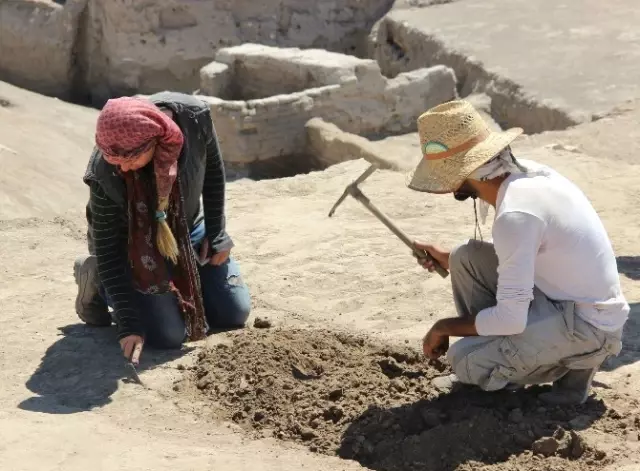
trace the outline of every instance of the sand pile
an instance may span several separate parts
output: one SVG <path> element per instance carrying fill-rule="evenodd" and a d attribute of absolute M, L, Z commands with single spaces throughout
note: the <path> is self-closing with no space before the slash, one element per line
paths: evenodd
<path fill-rule="evenodd" d="M 444 373 L 428 365 L 421 354 L 412 348 L 378 345 L 364 337 L 321 330 L 262 329 L 230 334 L 230 341 L 200 354 L 198 363 L 174 389 L 208 399 L 215 414 L 237 422 L 253 434 L 302 443 L 312 451 L 355 460 L 372 469 L 390 471 L 427 469 L 436 471 L 471 470 L 599 470 L 611 461 L 608 456 L 584 441 L 579 432 L 587 427 L 607 431 L 627 429 L 637 434 L 640 421 L 634 417 L 623 417 L 599 400 L 591 399 L 582 407 L 549 408 L 538 401 L 536 388 L 523 391 L 478 394 L 477 390 L 464 390 L 450 394 L 442 394 L 431 386 L 430 379 Z"/>

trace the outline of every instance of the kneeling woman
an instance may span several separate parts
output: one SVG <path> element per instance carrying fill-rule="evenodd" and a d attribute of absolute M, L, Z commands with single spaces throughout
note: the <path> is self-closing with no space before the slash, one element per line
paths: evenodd
<path fill-rule="evenodd" d="M 76 260 L 75 273 L 79 289 L 75 307 L 82 320 L 91 325 L 108 325 L 112 322 L 107 306 L 111 306 L 118 329 L 118 336 L 124 355 L 137 364 L 144 343 L 161 348 L 177 348 L 186 340 L 199 340 L 205 336 L 207 328 L 243 327 L 250 312 L 250 297 L 236 263 L 230 255 L 233 243 L 225 231 L 225 171 L 208 106 L 190 95 L 164 92 L 147 98 L 125 97 L 109 100 L 97 118 L 96 145 L 84 178 L 90 189 L 90 199 L 87 207 L 89 254 Z"/>

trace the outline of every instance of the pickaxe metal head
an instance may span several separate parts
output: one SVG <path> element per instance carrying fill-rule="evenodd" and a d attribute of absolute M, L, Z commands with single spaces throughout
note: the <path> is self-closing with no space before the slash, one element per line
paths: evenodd
<path fill-rule="evenodd" d="M 377 170 L 377 165 L 373 164 L 355 180 L 350 184 L 346 188 L 343 193 L 331 209 L 328 216 L 331 217 L 334 213 L 336 209 L 344 200 L 348 195 L 352 194 L 354 188 L 355 188 L 364 181 Z"/>

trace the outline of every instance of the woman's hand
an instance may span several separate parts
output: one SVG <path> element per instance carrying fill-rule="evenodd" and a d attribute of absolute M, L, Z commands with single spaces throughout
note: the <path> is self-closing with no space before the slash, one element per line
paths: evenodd
<path fill-rule="evenodd" d="M 228 251 L 224 251 L 214 254 L 211 258 L 210 264 L 217 266 L 221 265 L 227 261 L 229 257 L 230 253 L 229 249 Z"/>
<path fill-rule="evenodd" d="M 125 357 L 129 360 L 135 365 L 139 365 L 139 359 L 142 352 L 144 342 L 143 338 L 137 335 L 130 335 L 123 338 L 120 341 L 121 348 Z"/>
<path fill-rule="evenodd" d="M 227 261 L 230 254 L 230 250 L 219 252 L 213 255 L 208 262 L 209 264 L 217 266 L 221 265 Z M 205 237 L 201 245 L 200 252 L 200 259 L 205 260 L 208 254 L 209 250 L 209 240 Z"/>

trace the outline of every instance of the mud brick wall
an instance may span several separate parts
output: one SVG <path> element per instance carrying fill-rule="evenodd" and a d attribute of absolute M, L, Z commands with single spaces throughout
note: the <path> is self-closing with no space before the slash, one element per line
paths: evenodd
<path fill-rule="evenodd" d="M 67 98 L 72 94 L 72 88 L 79 70 L 76 61 L 76 44 L 81 32 L 81 24 L 87 0 L 68 0 L 64 6 L 50 1 L 1 0 L 0 5 L 0 79 L 43 94 Z"/>
<path fill-rule="evenodd" d="M 222 49 L 216 55 L 217 70 L 211 70 L 212 73 L 224 74 L 223 63 L 234 77 L 232 83 L 235 89 L 226 90 L 227 96 L 243 100 L 263 98 L 279 94 L 288 94 L 332 84 L 338 84 L 345 78 L 355 76 L 355 68 L 361 66 L 372 67 L 375 61 L 344 54 L 318 49 L 282 48 L 250 43 Z M 214 90 L 201 83 L 200 93 L 217 97 Z"/>
<path fill-rule="evenodd" d="M 428 108 L 456 97 L 455 76 L 452 70 L 442 66 L 401 74 L 391 81 L 382 76 L 376 64 L 356 69 L 356 75 L 338 85 L 329 85 L 291 94 L 246 101 L 228 101 L 216 97 L 198 96 L 210 104 L 213 120 L 219 136 L 225 160 L 234 163 L 248 163 L 291 155 L 305 153 L 307 139 L 305 125 L 310 118 L 318 117 L 334 124 L 344 131 L 365 136 L 410 131 L 414 129 L 416 118 Z"/>
<path fill-rule="evenodd" d="M 125 94 L 148 93 L 169 89 L 191 93 L 199 87 L 199 70 L 215 58 L 218 49 L 249 42 L 291 47 L 319 48 L 352 53 L 366 50 L 366 35 L 375 22 L 391 9 L 393 0 L 241 0 L 122 0 L 116 1 L 94 0 L 68 0 L 62 5 L 50 0 L 2 0 L 0 4 L 0 80 L 51 95 L 63 97 L 74 94 L 100 106 L 108 98 Z"/>

